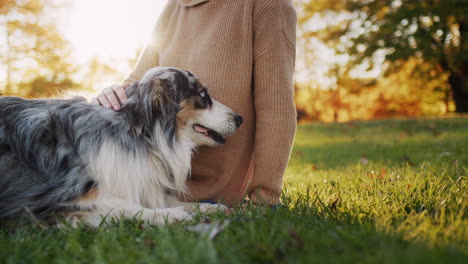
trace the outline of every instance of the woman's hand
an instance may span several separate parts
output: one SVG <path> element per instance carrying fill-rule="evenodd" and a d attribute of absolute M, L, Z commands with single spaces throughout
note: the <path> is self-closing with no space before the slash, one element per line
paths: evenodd
<path fill-rule="evenodd" d="M 97 97 L 92 99 L 91 104 L 101 105 L 107 108 L 111 108 L 116 111 L 120 109 L 121 105 L 125 103 L 128 98 L 124 90 L 129 87 L 130 83 L 125 82 L 121 85 L 119 84 L 115 84 L 102 90 Z"/>

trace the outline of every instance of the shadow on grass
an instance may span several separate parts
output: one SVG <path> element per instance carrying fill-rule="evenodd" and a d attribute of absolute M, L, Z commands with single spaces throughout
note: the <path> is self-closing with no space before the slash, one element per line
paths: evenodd
<path fill-rule="evenodd" d="M 452 162 L 457 161 L 466 166 L 468 165 L 468 158 L 463 148 L 468 148 L 468 143 L 464 146 L 458 145 L 456 142 L 447 141 L 443 142 L 432 143 L 424 142 L 410 142 L 393 145 L 371 142 L 356 142 L 328 143 L 317 146 L 294 146 L 291 161 L 306 164 L 314 164 L 324 169 L 328 169 L 341 168 L 358 163 L 367 164 L 371 162 L 375 162 L 388 165 L 417 165 L 423 162 Z"/>
<path fill-rule="evenodd" d="M 369 191 L 370 195 L 361 195 L 360 191 L 345 193 L 356 186 L 351 180 L 345 188 L 338 191 L 350 201 L 341 204 L 338 200 L 323 201 L 307 194 L 306 190 L 298 189 L 296 193 L 284 197 L 285 207 L 275 210 L 251 208 L 245 212 L 238 211 L 228 217 L 221 214 L 210 217 L 211 221 L 230 219 L 230 224 L 213 240 L 199 234 L 186 231 L 185 225 L 194 223 L 179 223 L 170 226 L 152 227 L 137 221 L 123 221 L 114 225 L 95 230 L 84 228 L 59 230 L 55 229 L 44 230 L 29 226 L 13 230 L 0 229 L 0 263 L 329 263 L 468 263 L 468 247 L 466 238 L 460 237 L 466 233 L 466 228 L 460 228 L 466 221 L 466 207 L 456 204 L 464 190 L 455 183 L 439 187 L 437 183 L 428 185 L 422 180 L 420 189 L 400 188 L 406 194 L 396 197 L 395 191 L 387 186 Z M 370 165 L 377 163 L 397 167 L 411 163 L 416 166 L 423 162 L 447 164 L 457 160 L 464 166 L 468 163 L 466 153 L 468 141 L 464 135 L 468 122 L 468 118 L 460 119 L 419 121 L 415 120 L 389 121 L 328 125 L 316 124 L 300 127 L 291 164 L 299 167 L 314 164 L 320 169 L 337 169 L 367 161 Z M 449 219 L 443 226 L 435 216 L 425 214 L 438 214 L 444 205 L 453 216 L 460 212 L 459 218 Z M 399 210 L 400 215 L 392 215 L 391 209 L 384 211 L 379 206 L 382 200 Z M 325 191 L 327 197 L 333 198 L 335 190 L 327 191 L 327 184 L 317 184 L 318 192 Z M 382 214 L 394 221 L 380 223 Z M 442 225 L 441 230 L 429 230 Z M 442 237 L 440 232 L 452 233 Z M 335 170 L 326 176 L 334 177 Z M 426 222 L 418 222 L 418 216 Z M 456 235 L 457 240 L 449 240 Z"/>
<path fill-rule="evenodd" d="M 429 247 L 426 243 L 406 240 L 398 234 L 386 234 L 376 229 L 372 219 L 359 219 L 344 211 L 336 211 L 318 200 L 311 201 L 307 198 L 293 202 L 286 201 L 292 208 L 283 207 L 275 210 L 252 208 L 245 212 L 238 211 L 229 217 L 219 214 L 210 219 L 214 221 L 229 218 L 232 223 L 213 240 L 202 235 L 186 231 L 183 223 L 168 226 L 158 227 L 143 225 L 137 221 L 126 221 L 107 227 L 95 230 L 83 228 L 64 230 L 42 230 L 32 227 L 25 227 L 15 231 L 0 231 L 0 260 L 4 263 L 181 263 L 397 263 L 466 263 L 467 257 L 458 247 Z"/>
<path fill-rule="evenodd" d="M 411 241 L 403 239 L 401 235 L 396 233 L 392 234 L 385 233 L 376 229 L 373 219 L 360 219 L 345 211 L 335 211 L 317 200 L 312 206 L 305 206 L 300 202 L 296 202 L 293 209 L 282 208 L 264 215 L 256 215 L 260 220 L 247 224 L 251 227 L 246 229 L 241 221 L 238 226 L 239 236 L 249 238 L 244 244 L 249 257 L 244 261 L 266 263 L 273 262 L 282 263 L 466 263 L 467 258 L 464 252 L 458 247 L 443 247 L 435 246 L 431 248 L 427 243 L 421 242 L 415 240 Z"/>
<path fill-rule="evenodd" d="M 311 124 L 300 127 L 296 139 L 292 155 L 292 162 L 310 164 L 326 169 L 342 168 L 351 164 L 376 162 L 388 165 L 417 165 L 423 162 L 450 162 L 457 161 L 463 166 L 468 166 L 468 157 L 465 152 L 468 147 L 468 139 L 465 134 L 468 129 L 468 118 L 456 119 L 424 121 L 412 120 L 388 121 L 358 122 L 350 124 Z"/>

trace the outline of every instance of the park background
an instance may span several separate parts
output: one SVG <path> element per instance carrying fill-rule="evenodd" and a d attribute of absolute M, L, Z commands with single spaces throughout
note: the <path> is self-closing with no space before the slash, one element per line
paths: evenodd
<path fill-rule="evenodd" d="M 298 15 L 295 95 L 299 124 L 290 161 L 284 177 L 283 206 L 273 211 L 254 207 L 236 210 L 231 215 L 199 216 L 196 221 L 154 228 L 138 220 L 122 222 L 94 230 L 83 227 L 58 230 L 37 223 L 14 230 L 0 228 L 0 263 L 310 263 L 468 263 L 468 117 L 468 52 L 468 2 L 462 0 L 293 0 Z M 37 98 L 76 93 L 90 97 L 107 86 L 123 80 L 130 72 L 146 42 L 166 1 L 150 0 L 0 0 L 0 94 Z M 186 231 L 186 225 L 227 226 L 215 237 Z"/>
<path fill-rule="evenodd" d="M 357 1 L 335 0 L 294 0 L 298 18 L 297 35 L 297 64 L 295 78 L 296 102 L 299 120 L 308 121 L 341 122 L 398 117 L 436 116 L 468 112 L 468 41 L 467 24 L 468 4 L 461 0 L 393 0 L 379 1 L 363 0 Z M 32 98 L 56 96 L 71 90 L 89 96 L 114 83 L 122 81 L 130 72 L 146 42 L 166 1 L 84 0 L 77 1 L 63 0 L 1 0 L 0 8 L 0 93 L 4 95 L 18 95 Z"/>

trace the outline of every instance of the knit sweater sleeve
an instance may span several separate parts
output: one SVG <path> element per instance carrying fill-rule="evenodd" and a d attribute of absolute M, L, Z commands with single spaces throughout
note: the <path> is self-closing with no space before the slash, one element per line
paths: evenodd
<path fill-rule="evenodd" d="M 254 89 L 254 100 L 256 116 L 256 130 L 254 156 L 254 174 L 249 186 L 248 192 L 250 199 L 257 203 L 279 204 L 283 177 L 290 155 L 296 128 L 296 112 L 293 97 L 293 76 L 295 61 L 295 37 L 296 15 L 291 0 L 255 0 L 253 23 L 254 33 L 254 75 L 253 79 Z"/>
<path fill-rule="evenodd" d="M 159 65 L 159 56 L 157 44 L 157 32 L 156 27 L 153 33 L 152 40 L 147 44 L 142 52 L 139 57 L 135 66 L 129 76 L 125 80 L 124 82 L 135 82 L 140 80 L 146 72 L 148 70 Z"/>

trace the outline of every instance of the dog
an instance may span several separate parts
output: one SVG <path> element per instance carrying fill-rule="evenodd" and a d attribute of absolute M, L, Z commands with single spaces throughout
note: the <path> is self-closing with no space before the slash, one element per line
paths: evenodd
<path fill-rule="evenodd" d="M 203 211 L 226 208 L 222 205 L 201 204 L 181 202 L 177 197 L 186 193 L 186 182 L 190 172 L 192 151 L 198 146 L 218 146 L 225 143 L 226 137 L 234 133 L 242 123 L 242 117 L 226 106 L 211 98 L 207 90 L 192 73 L 180 69 L 167 67 L 157 67 L 147 71 L 140 81 L 132 84 L 126 90 L 129 99 L 118 112 L 90 104 L 83 98 L 30 100 L 17 97 L 0 97 L 0 221 L 7 222 L 30 219 L 56 223 L 59 218 L 76 223 L 80 221 L 95 228 L 103 223 L 124 218 L 136 218 L 158 225 L 191 218 L 194 207 Z"/>

